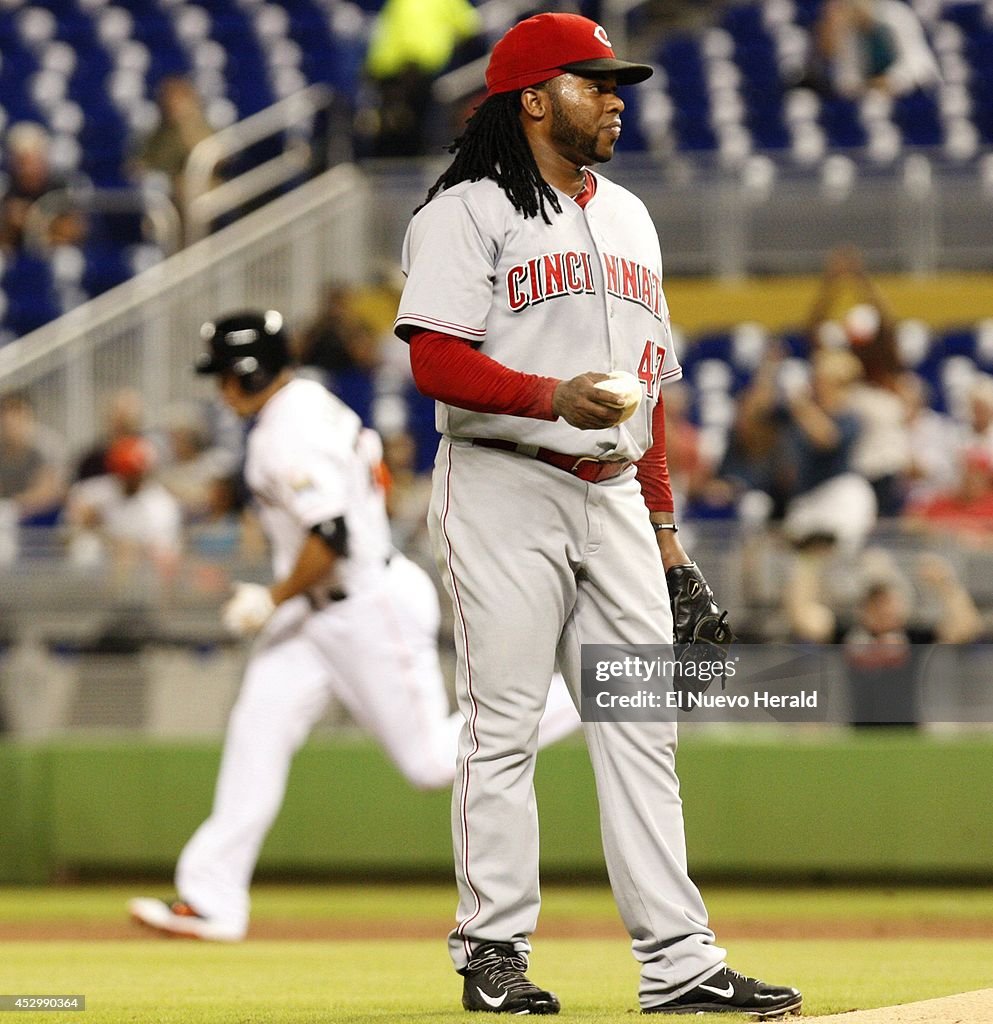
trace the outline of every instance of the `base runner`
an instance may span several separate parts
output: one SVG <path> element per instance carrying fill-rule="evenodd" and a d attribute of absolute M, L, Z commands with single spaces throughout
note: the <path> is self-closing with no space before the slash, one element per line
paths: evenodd
<path fill-rule="evenodd" d="M 333 697 L 378 741 L 410 783 L 422 788 L 444 787 L 453 781 L 461 714 L 450 713 L 436 646 L 440 617 L 435 585 L 422 569 L 392 548 L 384 501 L 381 440 L 356 414 L 316 382 L 294 377 L 290 364 L 288 335 L 278 311 L 238 313 L 202 327 L 208 350 L 197 365 L 200 373 L 217 375 L 221 397 L 239 415 L 253 422 L 247 441 L 245 476 L 271 548 L 275 584 L 238 583 L 222 614 L 226 627 L 240 636 L 258 635 L 229 724 L 212 813 L 183 848 L 176 870 L 177 901 L 142 898 L 130 901 L 131 917 L 159 931 L 219 941 L 242 940 L 248 927 L 250 882 L 262 843 L 282 804 L 291 760 Z M 579 717 L 562 682 L 552 688 L 557 697 L 542 723 L 542 742 L 550 742 L 579 727 Z"/>

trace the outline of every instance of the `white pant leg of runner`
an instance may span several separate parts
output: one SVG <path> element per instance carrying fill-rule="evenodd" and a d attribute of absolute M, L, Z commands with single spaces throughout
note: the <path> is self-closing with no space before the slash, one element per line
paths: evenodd
<path fill-rule="evenodd" d="M 250 903 L 249 886 L 261 846 L 281 806 L 292 759 L 334 695 L 374 738 L 411 784 L 423 789 L 449 786 L 454 778 L 458 737 L 464 720 L 460 712 L 450 713 L 437 648 L 439 613 L 436 589 L 424 570 L 397 554 L 379 582 L 314 614 L 301 599 L 279 610 L 252 655 L 228 727 L 212 812 L 183 849 L 176 870 L 177 893 L 204 915 L 225 923 L 234 932 L 247 930 Z M 544 744 L 576 729 L 580 722 L 560 676 L 542 726 Z"/>
<path fill-rule="evenodd" d="M 596 780 L 605 858 L 616 902 L 631 936 L 634 956 L 642 965 L 639 997 L 644 1007 L 681 994 L 703 980 L 724 961 L 725 951 L 714 942 L 703 900 L 687 872 L 683 817 L 675 766 L 676 724 L 667 722 L 629 723 L 585 723 L 584 728 Z M 657 644 L 671 642 L 671 611 L 662 563 L 634 475 L 590 486 L 587 504 L 590 526 L 590 542 L 573 615 L 565 628 L 559 659 L 567 679 L 579 686 L 581 645 L 585 643 Z"/>
<path fill-rule="evenodd" d="M 580 729 L 582 724 L 576 704 L 562 674 L 557 671 L 553 676 L 549 687 L 545 710 L 539 722 L 538 748 L 541 749 Z"/>
<path fill-rule="evenodd" d="M 262 843 L 281 807 L 292 758 L 326 708 L 330 692 L 325 660 L 302 630 L 313 615 L 301 598 L 281 607 L 267 626 L 247 666 L 241 690 L 229 721 L 211 815 L 185 845 L 177 864 L 175 881 L 178 895 L 205 916 L 227 924 L 235 931 L 248 929 L 250 883 Z"/>
<path fill-rule="evenodd" d="M 334 605 L 308 622 L 306 630 L 334 667 L 331 683 L 334 696 L 346 706 L 354 719 L 377 741 L 409 782 L 422 790 L 450 786 L 455 776 L 458 737 L 464 720 L 460 712 L 451 713 L 437 647 L 440 612 L 435 585 L 424 570 L 401 554 L 395 554 L 379 583 Z M 540 747 L 579 729 L 579 715 L 561 675 L 553 677 L 548 706 L 540 722 Z"/>
<path fill-rule="evenodd" d="M 401 554 L 394 554 L 388 567 L 377 580 L 345 600 L 332 605 L 309 622 L 306 630 L 334 667 L 331 684 L 334 693 L 360 725 L 382 745 L 385 752 L 411 784 L 426 789 L 450 785 L 454 774 L 456 745 L 462 717 L 450 711 L 437 645 L 440 614 L 436 588 L 425 571 Z"/>

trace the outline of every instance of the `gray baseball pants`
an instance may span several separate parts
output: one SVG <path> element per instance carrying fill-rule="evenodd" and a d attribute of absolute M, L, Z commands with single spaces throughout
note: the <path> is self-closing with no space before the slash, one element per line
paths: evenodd
<path fill-rule="evenodd" d="M 661 560 L 633 468 L 603 483 L 590 484 L 529 457 L 444 439 L 437 455 L 429 523 L 442 575 L 454 605 L 458 702 L 466 723 L 461 730 L 452 819 L 459 906 L 449 945 L 456 970 L 464 967 L 475 946 L 487 942 L 506 942 L 527 953 L 539 912 L 538 825 L 533 780 L 538 726 L 556 659 L 577 704 L 580 690 L 581 644 L 661 644 L 671 642 L 671 613 Z M 661 723 L 585 723 L 584 730 L 597 786 L 604 853 L 613 892 L 641 968 L 640 1001 L 646 1007 L 673 998 L 713 973 L 724 961 L 724 950 L 716 946 L 701 896 L 687 874 L 682 810 L 675 768 L 676 725 Z"/>

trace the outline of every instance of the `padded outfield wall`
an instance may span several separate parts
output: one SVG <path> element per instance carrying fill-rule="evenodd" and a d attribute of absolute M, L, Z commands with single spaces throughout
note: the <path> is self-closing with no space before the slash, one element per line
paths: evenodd
<path fill-rule="evenodd" d="M 730 739 L 691 733 L 686 729 L 679 754 L 691 868 L 698 877 L 840 879 L 993 880 L 993 803 L 988 798 L 993 755 L 993 738 L 811 733 Z M 0 882 L 33 882 L 92 876 L 170 875 L 178 850 L 209 809 L 220 750 L 217 745 L 79 741 L 47 744 L 0 743 Z M 449 793 L 413 791 L 371 743 L 338 739 L 308 743 L 295 762 L 285 805 L 264 849 L 258 876 L 450 876 Z M 549 877 L 603 876 L 593 781 L 582 741 L 570 740 L 541 753 L 537 775 L 544 870 Z"/>

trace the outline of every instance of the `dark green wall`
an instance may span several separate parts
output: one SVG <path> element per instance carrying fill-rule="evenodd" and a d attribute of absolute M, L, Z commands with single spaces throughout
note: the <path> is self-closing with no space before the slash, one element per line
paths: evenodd
<path fill-rule="evenodd" d="M 993 761 L 993 740 L 908 735 L 802 734 L 747 741 L 710 738 L 685 731 L 679 755 L 691 867 L 696 875 L 949 878 L 993 877 L 993 802 L 989 798 Z M 90 741 L 39 745 L 0 743 L 0 882 L 45 880 L 77 873 L 170 873 L 179 848 L 208 812 L 220 751 L 214 745 Z M 259 873 L 353 874 L 360 871 L 451 874 L 448 792 L 421 793 L 408 786 L 375 746 L 363 741 L 312 741 L 294 763 L 286 803 L 263 851 Z M 541 753 L 537 775 L 544 870 L 562 874 L 602 872 L 595 797 L 584 745 L 572 740 Z"/>

